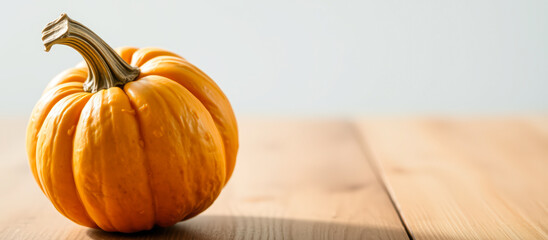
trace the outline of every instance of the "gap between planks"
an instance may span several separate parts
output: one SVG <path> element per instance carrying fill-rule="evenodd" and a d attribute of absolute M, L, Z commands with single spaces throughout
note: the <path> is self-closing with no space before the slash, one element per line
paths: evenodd
<path fill-rule="evenodd" d="M 361 135 L 358 127 L 356 123 L 351 121 L 347 121 L 346 123 L 360 147 L 361 150 L 367 162 L 371 168 L 375 176 L 385 192 L 389 198 L 391 203 L 394 208 L 399 219 L 407 235 L 410 240 L 415 240 L 415 239 L 406 222 L 400 207 L 391 188 L 388 186 L 388 182 L 380 164 L 376 158 L 373 155 L 369 145 L 365 136 Z"/>

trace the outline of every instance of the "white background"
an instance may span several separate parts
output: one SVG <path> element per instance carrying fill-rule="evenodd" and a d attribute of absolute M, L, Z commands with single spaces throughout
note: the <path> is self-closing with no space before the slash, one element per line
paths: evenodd
<path fill-rule="evenodd" d="M 87 25 L 112 46 L 155 46 L 165 48 L 180 54 L 210 75 L 226 93 L 238 114 L 285 115 L 327 115 L 486 114 L 546 113 L 548 109 L 548 1 L 271 1 L 172 1 L 91 1 L 85 2 L 47 0 L 43 1 L 4 1 L 0 10 L 0 85 L 0 116 L 15 115 L 28 115 L 48 81 L 59 72 L 76 64 L 81 58 L 75 51 L 65 46 L 54 46 L 49 53 L 44 52 L 41 40 L 41 29 L 62 12 Z"/>

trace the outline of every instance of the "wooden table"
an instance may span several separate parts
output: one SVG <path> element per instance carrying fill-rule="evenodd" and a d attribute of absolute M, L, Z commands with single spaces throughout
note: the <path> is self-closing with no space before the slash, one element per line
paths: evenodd
<path fill-rule="evenodd" d="M 241 147 L 235 172 L 230 182 L 212 207 L 197 217 L 169 228 L 157 228 L 147 232 L 128 234 L 108 233 L 76 225 L 59 214 L 40 191 L 30 173 L 24 147 L 26 119 L 16 118 L 0 118 L 0 239 L 106 239 L 129 238 L 148 239 L 152 238 L 225 239 L 504 239 L 548 239 L 548 117 L 462 118 L 397 118 L 349 120 L 342 119 L 240 118 Z"/>

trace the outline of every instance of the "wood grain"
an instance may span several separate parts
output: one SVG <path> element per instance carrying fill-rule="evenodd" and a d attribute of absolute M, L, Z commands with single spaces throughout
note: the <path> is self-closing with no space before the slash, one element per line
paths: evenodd
<path fill-rule="evenodd" d="M 159 228 L 137 234 L 123 234 L 109 233 L 79 226 L 62 217 L 53 207 L 35 184 L 29 170 L 24 148 L 24 136 L 26 119 L 5 119 L 0 119 L 0 197 L 0 239 L 122 239 L 126 238 L 149 239 L 360 239 L 409 239 L 389 198 L 365 157 L 364 153 L 350 125 L 341 121 L 247 119 L 240 121 L 241 149 L 233 177 L 219 198 L 211 208 L 197 217 L 169 228 Z"/>
<path fill-rule="evenodd" d="M 548 239 L 548 118 L 497 118 L 453 119 L 435 118 L 413 119 L 388 119 L 364 120 L 357 122 L 371 155 L 376 161 L 409 229 L 416 239 L 435 239 L 439 236 L 455 239 Z"/>

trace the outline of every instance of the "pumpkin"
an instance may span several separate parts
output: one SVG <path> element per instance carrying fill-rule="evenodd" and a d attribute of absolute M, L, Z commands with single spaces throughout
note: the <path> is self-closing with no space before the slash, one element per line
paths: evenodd
<path fill-rule="evenodd" d="M 166 227 L 199 214 L 212 204 L 230 178 L 234 168 L 238 147 L 238 133 L 236 120 L 229 101 L 219 87 L 206 74 L 177 54 L 157 48 L 144 48 L 124 47 L 114 50 L 85 26 L 63 14 L 59 18 L 48 24 L 42 32 L 42 38 L 47 52 L 55 43 L 72 47 L 83 56 L 85 63 L 62 72 L 51 81 L 33 110 L 27 129 L 27 151 L 31 170 L 38 185 L 60 213 L 78 224 L 107 231 L 132 232 L 150 229 L 156 225 Z"/>

